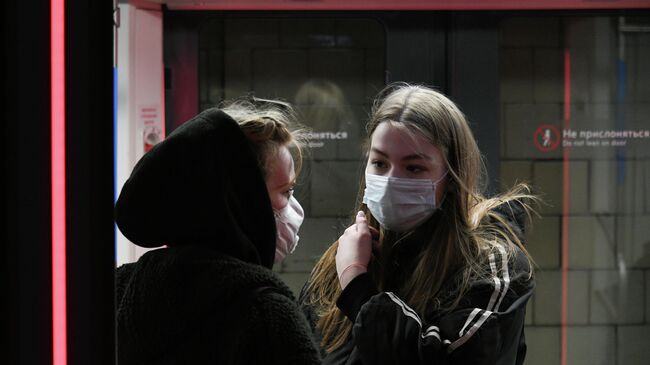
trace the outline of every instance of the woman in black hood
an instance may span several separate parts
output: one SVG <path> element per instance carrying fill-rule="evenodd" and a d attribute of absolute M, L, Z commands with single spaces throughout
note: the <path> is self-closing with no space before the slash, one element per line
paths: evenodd
<path fill-rule="evenodd" d="M 297 152 L 297 161 L 301 162 L 300 145 L 292 128 L 293 114 L 288 104 L 254 99 L 254 103 L 241 101 L 221 109 L 208 109 L 182 125 L 141 159 L 124 185 L 116 205 L 116 222 L 121 232 L 132 242 L 143 247 L 165 247 L 147 252 L 135 263 L 123 265 L 117 269 L 117 323 L 119 364 L 314 364 L 320 362 L 318 351 L 310 336 L 308 324 L 296 304 L 290 290 L 271 270 L 272 266 L 295 248 L 298 240 L 297 232 L 303 218 L 302 208 L 292 195 L 295 173 L 290 148 Z"/>

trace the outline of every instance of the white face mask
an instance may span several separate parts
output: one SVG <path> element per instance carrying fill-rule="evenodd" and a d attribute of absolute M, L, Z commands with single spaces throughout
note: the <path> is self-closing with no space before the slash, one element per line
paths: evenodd
<path fill-rule="evenodd" d="M 274 210 L 276 225 L 277 235 L 275 257 L 274 261 L 277 263 L 281 262 L 288 254 L 293 252 L 295 249 L 299 240 L 298 231 L 304 219 L 304 210 L 296 199 L 292 195 L 289 199 L 288 204 L 281 210 Z"/>
<path fill-rule="evenodd" d="M 436 197 L 436 184 L 445 177 L 446 173 L 435 182 L 429 179 L 415 179 L 379 176 L 366 173 L 366 187 L 363 200 L 372 214 L 382 226 L 391 231 L 402 232 L 413 229 L 430 217 L 437 210 Z"/>

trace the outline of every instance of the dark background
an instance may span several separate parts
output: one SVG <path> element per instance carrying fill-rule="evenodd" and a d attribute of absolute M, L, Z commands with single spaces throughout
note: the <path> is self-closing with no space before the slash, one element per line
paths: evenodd
<path fill-rule="evenodd" d="M 6 347 L 10 364 L 46 364 L 52 362 L 52 328 L 50 114 L 50 1 L 5 1 L 3 5 L 3 75 L 4 101 L 2 126 L 4 187 L 3 198 L 5 217 L 2 230 L 3 278 L 8 287 L 3 297 L 9 305 L 3 323 L 4 338 L 9 339 Z M 111 1 L 79 0 L 66 2 L 66 79 L 67 283 L 68 364 L 115 364 L 114 317 L 114 235 L 112 219 L 113 193 L 113 81 L 112 59 L 113 16 Z"/>

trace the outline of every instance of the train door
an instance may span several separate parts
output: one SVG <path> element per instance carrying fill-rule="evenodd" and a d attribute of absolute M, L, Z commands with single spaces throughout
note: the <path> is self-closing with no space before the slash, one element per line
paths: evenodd
<path fill-rule="evenodd" d="M 234 11 L 181 11 L 172 7 L 163 11 L 164 128 L 169 132 L 201 110 L 243 94 L 282 99 L 294 103 L 310 130 L 311 155 L 301 175 L 296 193 L 307 213 L 298 250 L 274 270 L 298 293 L 318 257 L 347 226 L 359 191 L 358 181 L 365 162 L 361 147 L 372 99 L 388 82 L 401 81 L 424 84 L 438 88 L 452 98 L 466 114 L 485 158 L 488 174 L 486 194 L 501 192 L 516 182 L 529 182 L 544 201 L 527 232 L 528 248 L 537 264 L 537 291 L 528 308 L 526 330 L 529 346 L 527 364 L 589 364 L 598 362 L 640 364 L 650 355 L 644 341 L 650 334 L 650 266 L 647 236 L 650 217 L 650 123 L 647 118 L 650 102 L 650 17 L 647 12 L 627 10 L 465 11 L 306 11 L 290 12 Z"/>

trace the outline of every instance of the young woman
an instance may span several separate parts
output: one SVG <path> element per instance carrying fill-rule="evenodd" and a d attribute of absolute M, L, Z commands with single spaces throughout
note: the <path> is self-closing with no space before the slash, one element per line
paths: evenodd
<path fill-rule="evenodd" d="M 303 210 L 292 194 L 296 174 L 290 149 L 296 151 L 297 161 L 301 160 L 298 134 L 290 128 L 293 122 L 290 106 L 276 102 L 256 100 L 252 102 L 241 101 L 223 108 L 206 110 L 178 128 L 139 161 L 122 190 L 116 206 L 116 221 L 123 234 L 136 244 L 145 247 L 167 247 L 147 252 L 136 263 L 124 265 L 117 269 L 117 317 L 118 359 L 120 364 L 320 364 L 317 346 L 312 340 L 309 327 L 290 290 L 270 269 L 296 247 L 298 229 L 303 219 Z"/>
<path fill-rule="evenodd" d="M 481 193 L 482 164 L 479 149 L 463 115 L 448 98 L 436 91 L 422 86 L 393 85 L 376 101 L 368 127 L 369 136 L 368 159 L 354 223 L 344 233 L 326 252 L 315 267 L 301 295 L 301 302 L 317 333 L 328 364 L 522 364 L 525 353 L 523 328 L 526 304 L 532 293 L 534 285 L 531 260 L 522 244 L 524 219 L 527 214 L 528 187 L 522 185 L 501 196 L 486 199 Z"/>

